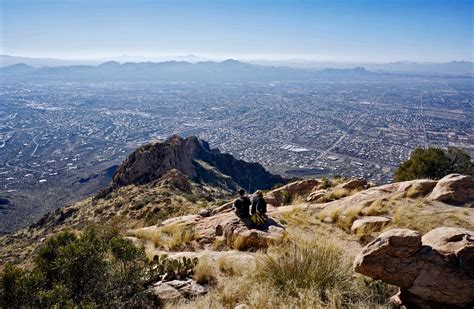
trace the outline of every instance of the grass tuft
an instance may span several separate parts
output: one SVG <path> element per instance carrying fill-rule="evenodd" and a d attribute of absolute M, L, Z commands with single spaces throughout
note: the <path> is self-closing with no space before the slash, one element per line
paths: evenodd
<path fill-rule="evenodd" d="M 183 250 L 189 247 L 196 237 L 195 233 L 188 227 L 181 225 L 176 224 L 174 225 L 168 225 L 157 229 L 145 230 L 139 230 L 135 232 L 132 236 L 152 242 L 156 248 L 163 248 L 167 250 L 172 251 Z"/>
<path fill-rule="evenodd" d="M 194 278 L 198 284 L 215 284 L 217 279 L 216 280 L 217 277 L 216 272 L 214 267 L 211 263 L 209 258 L 205 256 L 204 256 L 199 259 L 199 261 L 194 270 Z"/>
<path fill-rule="evenodd" d="M 388 212 L 388 208 L 385 201 L 380 199 L 376 199 L 378 200 L 374 200 L 370 205 L 370 206 L 365 209 L 364 210 L 364 214 L 368 216 L 378 216 L 389 213 Z"/>
<path fill-rule="evenodd" d="M 258 276 L 267 281 L 280 290 L 285 291 L 294 296 L 298 295 L 298 290 L 303 289 L 311 289 L 318 292 L 327 299 L 326 291 L 335 289 L 343 291 L 348 288 L 352 273 L 350 264 L 343 260 L 343 256 L 341 250 L 336 246 L 329 242 L 319 242 L 303 244 L 291 243 L 283 248 L 275 248 L 276 252 L 268 254 L 259 259 L 257 265 L 257 270 Z"/>

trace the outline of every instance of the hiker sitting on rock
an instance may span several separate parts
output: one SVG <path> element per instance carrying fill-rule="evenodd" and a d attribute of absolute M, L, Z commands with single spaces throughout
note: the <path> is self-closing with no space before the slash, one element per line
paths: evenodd
<path fill-rule="evenodd" d="M 258 226 L 264 225 L 266 220 L 267 205 L 262 192 L 259 190 L 257 190 L 254 195 L 254 197 L 252 201 L 251 210 L 251 219 L 254 224 Z"/>
<path fill-rule="evenodd" d="M 233 208 L 236 215 L 240 218 L 248 218 L 250 217 L 250 213 L 249 213 L 251 202 L 248 196 L 245 195 L 245 189 L 241 189 L 237 192 L 239 193 L 239 197 L 234 201 Z"/>

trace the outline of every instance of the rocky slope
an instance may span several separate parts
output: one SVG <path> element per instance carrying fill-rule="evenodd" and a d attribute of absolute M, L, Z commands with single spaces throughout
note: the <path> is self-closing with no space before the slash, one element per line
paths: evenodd
<path fill-rule="evenodd" d="M 294 182 L 265 193 L 269 206 L 269 220 L 265 226 L 258 229 L 237 219 L 230 209 L 231 203 L 227 203 L 208 212 L 172 218 L 157 225 L 128 231 L 129 238 L 137 244 L 144 245 L 149 255 L 169 254 L 174 257 L 207 257 L 217 264 L 225 257 L 233 257 L 238 263 L 255 264 L 259 259 L 259 253 L 241 253 L 280 246 L 288 241 L 304 241 L 308 239 L 328 240 L 339 245 L 347 256 L 355 257 L 355 271 L 399 287 L 399 294 L 385 301 L 397 306 L 418 306 L 422 308 L 431 308 L 435 306 L 446 308 L 453 306 L 467 308 L 473 304 L 474 296 L 470 291 L 473 279 L 474 209 L 472 205 L 474 194 L 472 177 L 452 174 L 438 181 L 426 180 L 416 180 L 373 187 L 362 179 L 346 181 L 342 179 L 334 180 L 329 184 L 321 180 L 311 179 Z M 193 236 L 185 246 L 178 250 L 169 249 L 163 240 L 170 231 L 179 229 L 193 231 Z M 314 201 L 315 193 L 319 194 L 319 201 Z M 362 247 L 371 240 L 374 240 L 364 248 Z M 421 233 L 426 233 L 422 240 Z M 335 199 L 328 202 L 324 199 Z M 449 195 L 449 199 L 442 198 Z"/>
<path fill-rule="evenodd" d="M 245 297 L 237 297 L 242 291 L 229 292 L 233 285 L 243 288 L 249 284 L 235 280 L 250 280 L 253 270 L 274 251 L 294 243 L 329 243 L 342 249 L 344 258 L 356 258 L 355 271 L 400 287 L 400 295 L 392 299 L 398 306 L 414 304 L 421 306 L 469 306 L 474 301 L 469 293 L 458 294 L 456 290 L 469 289 L 473 279 L 471 265 L 473 260 L 472 241 L 474 226 L 474 181 L 472 177 L 454 174 L 437 181 L 424 179 L 375 186 L 362 179 L 307 179 L 290 183 L 264 193 L 268 203 L 269 219 L 265 226 L 258 228 L 235 217 L 231 210 L 232 200 L 229 190 L 259 183 L 262 188 L 268 188 L 282 179 L 265 172 L 261 166 L 240 161 L 211 149 L 206 143 L 195 138 L 172 137 L 165 142 L 147 145 L 134 152 L 115 173 L 110 189 L 94 197 L 51 213 L 28 229 L 0 238 L 0 256 L 2 264 L 8 261 L 24 263 L 28 261 L 47 237 L 63 229 L 74 229 L 79 231 L 88 224 L 115 225 L 137 245 L 143 246 L 148 257 L 167 255 L 171 258 L 194 257 L 207 261 L 209 271 L 219 269 L 222 273 L 217 281 L 208 281 L 207 287 L 197 286 L 195 281 L 177 282 L 157 282 L 153 291 L 162 300 L 189 298 L 177 306 L 200 307 L 222 307 L 239 304 L 252 304 L 257 296 L 248 291 Z M 370 282 L 369 291 L 375 284 L 382 298 L 385 287 Z M 388 306 L 389 296 L 377 301 Z M 443 285 L 429 283 L 443 280 L 449 278 Z M 240 270 L 232 270 L 233 265 L 243 265 Z M 198 291 L 189 297 L 189 288 Z M 352 304 L 356 306 L 367 305 L 362 302 Z M 451 286 L 449 280 L 459 281 Z"/>
<path fill-rule="evenodd" d="M 268 173 L 259 163 L 250 163 L 235 159 L 232 155 L 220 153 L 219 149 L 210 149 L 208 143 L 193 137 L 184 138 L 173 136 L 165 141 L 148 144 L 137 149 L 116 170 L 108 187 L 94 196 L 77 203 L 58 209 L 47 214 L 27 228 L 0 238 L 0 266 L 7 261 L 21 262 L 31 255 L 43 240 L 58 231 L 69 228 L 80 229 L 89 224 L 118 224 L 124 229 L 155 224 L 174 216 L 196 212 L 203 209 L 217 207 L 230 197 L 240 187 L 258 189 L 268 189 L 276 184 L 286 182 L 282 177 Z"/>

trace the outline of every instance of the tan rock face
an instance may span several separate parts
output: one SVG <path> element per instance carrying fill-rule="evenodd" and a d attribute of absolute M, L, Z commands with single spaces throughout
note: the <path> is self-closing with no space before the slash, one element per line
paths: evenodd
<path fill-rule="evenodd" d="M 400 292 L 396 299 L 407 305 L 415 305 L 428 308 L 436 304 L 452 306 L 470 306 L 474 305 L 474 242 L 474 232 L 459 228 L 440 227 L 429 232 L 423 238 L 417 231 L 398 229 L 383 233 L 376 239 L 365 247 L 355 260 L 355 271 L 390 284 L 400 286 Z"/>
<path fill-rule="evenodd" d="M 178 299 L 182 297 L 186 297 L 187 298 L 199 296 L 207 293 L 208 289 L 201 285 L 190 279 L 185 280 L 174 280 L 166 282 L 159 282 L 153 286 L 152 290 L 154 295 L 160 300 L 164 300 L 165 301 Z"/>
<path fill-rule="evenodd" d="M 354 179 L 342 184 L 339 185 L 335 188 L 339 188 L 351 190 L 362 190 L 368 188 L 368 183 L 366 179 L 361 178 L 359 179 Z"/>
<path fill-rule="evenodd" d="M 428 197 L 429 201 L 430 200 L 440 201 L 449 204 L 467 204 L 471 207 L 474 207 L 474 178 L 470 176 L 466 175 L 454 174 L 450 174 L 439 180 L 437 184 L 431 193 Z"/>
<path fill-rule="evenodd" d="M 153 143 L 142 146 L 132 153 L 115 172 L 112 179 L 112 187 L 115 188 L 131 184 L 145 184 L 159 179 L 173 169 L 194 180 L 200 181 L 233 191 L 239 187 L 257 189 L 270 189 L 273 185 L 283 183 L 284 179 L 277 175 L 270 174 L 259 163 L 250 163 L 235 159 L 231 154 L 220 153 L 219 149 L 210 149 L 208 143 L 193 136 L 184 139 L 176 135 L 163 142 Z"/>
<path fill-rule="evenodd" d="M 184 140 L 176 136 L 171 138 L 163 143 L 152 143 L 141 147 L 131 154 L 117 170 L 113 177 L 113 185 L 118 186 L 127 185 L 133 183 L 145 183 L 157 179 L 162 176 L 168 171 L 174 169 L 178 170 L 182 173 L 190 177 L 196 177 L 196 170 L 192 163 L 193 156 L 192 155 L 198 145 L 197 139 L 188 139 Z"/>
<path fill-rule="evenodd" d="M 321 183 L 315 179 L 306 179 L 299 181 L 293 182 L 283 186 L 270 192 L 265 195 L 265 198 L 268 204 L 275 206 L 287 205 L 298 196 L 306 196 L 316 188 Z"/>
<path fill-rule="evenodd" d="M 318 201 L 326 195 L 327 190 L 325 189 L 321 189 L 319 190 L 318 190 L 311 192 L 308 196 L 306 200 L 308 202 L 316 202 Z"/>
<path fill-rule="evenodd" d="M 352 233 L 356 233 L 361 229 L 363 229 L 373 231 L 380 231 L 382 227 L 389 223 L 392 220 L 386 217 L 374 216 L 367 216 L 369 217 L 365 217 L 355 220 L 352 225 L 351 230 Z"/>
<path fill-rule="evenodd" d="M 159 180 L 157 184 L 162 187 L 167 187 L 176 188 L 180 190 L 185 193 L 191 193 L 192 191 L 192 186 L 189 180 L 184 174 L 179 171 L 175 169 L 166 172 Z"/>
<path fill-rule="evenodd" d="M 161 300 L 168 300 L 177 299 L 181 297 L 182 296 L 178 289 L 175 288 L 170 285 L 163 283 L 161 284 L 157 284 L 157 285 L 153 287 L 153 292 L 156 297 Z"/>

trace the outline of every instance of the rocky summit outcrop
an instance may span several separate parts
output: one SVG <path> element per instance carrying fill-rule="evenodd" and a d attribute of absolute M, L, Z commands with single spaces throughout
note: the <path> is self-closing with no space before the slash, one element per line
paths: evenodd
<path fill-rule="evenodd" d="M 357 178 L 359 179 L 353 179 L 339 185 L 335 188 L 337 189 L 342 188 L 340 189 L 355 190 L 361 190 L 369 188 L 370 186 L 366 179 L 362 178 Z"/>
<path fill-rule="evenodd" d="M 210 149 L 208 143 L 195 137 L 182 138 L 175 135 L 165 141 L 152 143 L 142 146 L 132 153 L 116 171 L 112 179 L 112 188 L 133 184 L 140 184 L 149 183 L 158 179 L 171 170 L 176 170 L 193 180 L 232 190 L 242 187 L 249 190 L 264 189 L 269 189 L 274 185 L 284 183 L 284 178 L 268 173 L 259 163 L 250 163 L 236 159 L 232 155 L 222 153 L 217 149 Z"/>
<path fill-rule="evenodd" d="M 422 236 L 416 231 L 404 229 L 396 229 L 385 232 L 365 247 L 355 260 L 354 265 L 357 272 L 399 287 L 399 293 L 392 298 L 392 303 L 409 308 L 449 308 L 454 307 L 471 308 L 474 304 L 474 232 L 461 228 L 441 227 L 433 230 Z"/>
<path fill-rule="evenodd" d="M 439 180 L 431 193 L 428 197 L 430 200 L 439 201 L 449 204 L 468 204 L 468 206 L 473 207 L 474 205 L 474 179 L 472 176 L 456 174 L 451 174 L 446 176 Z"/>
<path fill-rule="evenodd" d="M 320 184 L 320 181 L 316 179 L 306 179 L 304 180 L 296 181 L 280 187 L 267 193 L 265 196 L 267 203 L 276 206 L 286 205 L 290 203 L 298 197 L 303 197 L 307 195 L 314 190 L 317 189 Z"/>
<path fill-rule="evenodd" d="M 279 241 L 283 239 L 285 232 L 285 228 L 272 218 L 267 218 L 266 224 L 257 228 L 247 219 L 243 220 L 238 218 L 232 211 L 226 210 L 208 217 L 204 217 L 200 215 L 193 215 L 174 218 L 163 222 L 162 227 L 173 225 L 182 225 L 190 228 L 194 231 L 197 242 L 204 247 L 219 241 L 225 243 L 230 247 L 236 247 L 239 249 L 258 249 L 265 248 L 273 242 Z"/>

